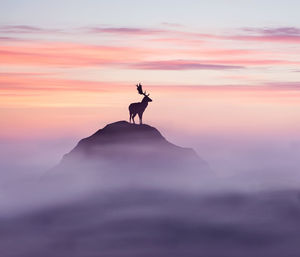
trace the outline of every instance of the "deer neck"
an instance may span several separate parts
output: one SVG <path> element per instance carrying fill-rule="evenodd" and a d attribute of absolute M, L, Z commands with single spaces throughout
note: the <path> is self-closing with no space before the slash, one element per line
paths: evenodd
<path fill-rule="evenodd" d="M 146 108 L 148 104 L 148 102 L 144 100 L 142 100 L 141 104 Z"/>

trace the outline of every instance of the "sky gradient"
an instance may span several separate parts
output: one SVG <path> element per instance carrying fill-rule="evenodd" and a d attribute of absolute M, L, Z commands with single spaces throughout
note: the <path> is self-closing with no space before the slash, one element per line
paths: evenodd
<path fill-rule="evenodd" d="M 3 150 L 14 143 L 26 140 L 40 142 L 69 140 L 65 147 L 60 150 L 59 155 L 65 151 L 78 139 L 88 135 L 109 122 L 128 119 L 128 103 L 142 100 L 135 88 L 136 83 L 141 82 L 153 100 L 146 111 L 144 121 L 161 129 L 176 143 L 190 144 L 199 151 L 204 150 L 190 138 L 200 137 L 202 144 L 208 138 L 229 142 L 228 138 L 277 140 L 286 136 L 287 143 L 294 145 L 300 141 L 300 38 L 299 1 L 168 1 L 13 1 L 1 1 L 0 30 L 0 138 Z"/>

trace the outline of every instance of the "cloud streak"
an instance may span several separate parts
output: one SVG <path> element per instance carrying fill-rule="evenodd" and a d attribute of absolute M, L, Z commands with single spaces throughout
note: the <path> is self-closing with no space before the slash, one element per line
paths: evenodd
<path fill-rule="evenodd" d="M 243 31 L 253 33 L 264 35 L 268 35 L 272 36 L 276 35 L 276 36 L 280 35 L 291 36 L 300 36 L 300 28 L 292 27 L 281 27 L 277 28 L 244 28 Z"/>
<path fill-rule="evenodd" d="M 123 27 L 90 27 L 92 28 L 88 28 L 88 32 L 93 33 L 103 33 L 119 35 L 135 35 L 133 36 L 142 35 L 154 35 L 159 34 L 166 33 L 169 31 L 156 29 L 143 28 L 139 28 Z"/>
<path fill-rule="evenodd" d="M 46 28 L 34 26 L 22 25 L 6 25 L 0 26 L 0 33 L 7 34 L 38 34 L 69 33 L 78 35 L 78 33 L 99 34 L 107 34 L 117 36 L 154 36 L 153 40 L 169 41 L 182 40 L 187 43 L 190 40 L 192 44 L 206 40 L 223 40 L 246 41 L 277 41 L 283 43 L 296 43 L 300 41 L 300 28 L 294 27 L 280 27 L 270 28 L 266 27 L 262 28 L 242 28 L 237 30 L 237 33 L 222 33 L 218 34 L 214 33 L 204 33 L 196 31 L 187 31 L 182 29 L 186 28 L 178 24 L 162 23 L 163 28 L 126 27 L 93 26 L 68 30 L 53 28 Z"/>
<path fill-rule="evenodd" d="M 59 33 L 64 32 L 60 29 L 48 29 L 34 26 L 22 25 L 7 25 L 3 26 L 0 26 L 0 33 L 15 34 L 41 34 L 55 33 Z"/>
<path fill-rule="evenodd" d="M 161 61 L 143 62 L 131 65 L 129 66 L 135 69 L 157 70 L 224 70 L 237 69 L 241 69 L 246 68 L 242 66 L 230 65 L 212 64 L 197 62 L 198 61 L 180 60 L 170 60 L 168 61 Z"/>
<path fill-rule="evenodd" d="M 242 34 L 240 34 L 222 37 L 225 39 L 228 39 L 240 41 L 250 41 L 267 42 L 292 43 L 299 43 L 300 41 L 300 28 L 294 27 L 280 27 L 276 28 L 245 28 L 241 29 Z"/>

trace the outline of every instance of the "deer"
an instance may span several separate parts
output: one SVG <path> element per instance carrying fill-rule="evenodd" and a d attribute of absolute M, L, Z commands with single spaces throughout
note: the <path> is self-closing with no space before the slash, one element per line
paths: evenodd
<path fill-rule="evenodd" d="M 129 121 L 131 124 L 131 118 L 133 122 L 135 125 L 134 117 L 138 114 L 140 122 L 141 125 L 142 123 L 142 117 L 145 110 L 148 105 L 148 102 L 152 102 L 152 99 L 148 97 L 151 94 L 147 94 L 146 91 L 144 93 L 143 91 L 141 83 L 140 83 L 136 85 L 138 93 L 141 95 L 144 95 L 144 97 L 141 102 L 133 103 L 132 102 L 129 106 Z"/>

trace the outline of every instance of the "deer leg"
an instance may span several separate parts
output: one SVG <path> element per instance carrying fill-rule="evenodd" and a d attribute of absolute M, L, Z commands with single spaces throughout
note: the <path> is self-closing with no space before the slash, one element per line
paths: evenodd
<path fill-rule="evenodd" d="M 139 116 L 140 124 L 142 124 L 142 115 L 144 114 L 140 113 L 138 114 Z"/>
<path fill-rule="evenodd" d="M 136 115 L 136 113 L 132 115 L 132 119 L 134 124 L 135 124 L 134 118 Z"/>
<path fill-rule="evenodd" d="M 131 123 L 131 118 L 132 114 L 130 112 L 129 117 L 129 123 Z"/>

